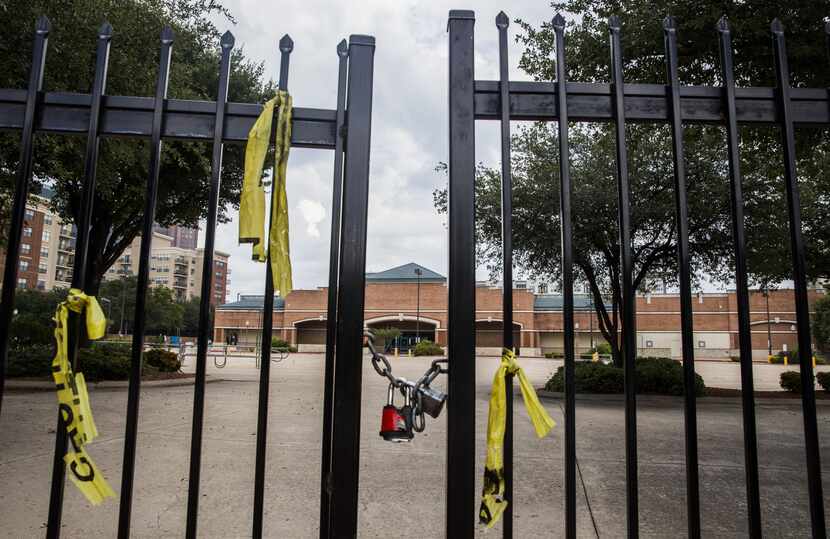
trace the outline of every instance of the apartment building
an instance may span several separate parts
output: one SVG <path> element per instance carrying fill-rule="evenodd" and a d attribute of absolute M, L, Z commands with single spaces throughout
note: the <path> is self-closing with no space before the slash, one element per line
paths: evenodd
<path fill-rule="evenodd" d="M 22 236 L 17 283 L 18 288 L 36 289 L 47 291 L 56 288 L 68 288 L 71 284 L 77 229 L 73 224 L 64 222 L 50 210 L 48 192 L 46 196 L 30 195 L 27 205 Z M 196 247 L 198 230 L 179 226 L 161 227 L 157 225 L 151 249 L 150 280 L 151 286 L 166 286 L 173 289 L 177 299 L 186 300 L 200 295 L 204 257 L 204 250 Z M 229 254 L 215 251 L 211 303 L 220 304 L 225 302 L 230 281 Z M 116 279 L 124 275 L 137 275 L 141 237 L 137 237 L 105 275 L 105 279 Z M 0 253 L 0 259 L 5 260 L 5 253 Z"/>

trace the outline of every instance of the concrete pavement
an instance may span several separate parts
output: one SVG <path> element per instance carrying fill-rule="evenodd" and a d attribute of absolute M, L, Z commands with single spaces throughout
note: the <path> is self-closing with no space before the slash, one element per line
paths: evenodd
<path fill-rule="evenodd" d="M 427 430 L 410 444 L 389 444 L 378 438 L 379 415 L 386 396 L 386 383 L 373 371 L 367 359 L 363 371 L 359 537 L 442 537 L 444 525 L 446 414 L 437 420 L 428 419 Z M 272 368 L 265 520 L 266 537 L 316 538 L 319 498 L 322 355 L 294 354 Z M 208 385 L 199 528 L 201 537 L 250 537 L 258 370 L 232 358 L 225 369 L 207 370 L 228 380 Z M 143 390 L 133 513 L 133 537 L 181 537 L 184 531 L 193 387 L 162 387 Z M 0 537 L 42 537 L 46 518 L 55 422 L 55 395 L 45 392 L 6 394 L 0 426 Z M 577 405 L 577 448 L 580 476 L 577 518 L 580 536 L 622 537 L 625 529 L 623 403 L 610 401 L 580 401 Z M 638 407 L 641 534 L 645 537 L 683 536 L 685 529 L 685 481 L 682 398 L 643 400 Z M 808 536 L 809 528 L 801 412 L 798 400 L 758 405 L 759 450 L 764 527 L 767 536 Z M 740 400 L 700 400 L 699 417 L 703 533 L 707 538 L 746 535 L 746 520 Z M 562 414 L 558 401 L 543 401 L 558 425 L 547 439 L 537 440 L 520 404 L 516 406 L 515 476 L 516 484 L 515 530 L 517 538 L 559 535 L 563 529 L 563 473 Z M 125 390 L 93 390 L 91 400 L 101 437 L 87 448 L 115 490 L 119 491 L 126 395 Z M 66 486 L 64 537 L 112 537 L 116 532 L 118 500 L 91 508 L 70 483 Z M 477 371 L 476 470 L 482 470 L 489 386 L 498 358 L 480 358 Z M 553 360 L 521 360 L 534 385 L 540 386 L 559 364 Z M 830 462 L 830 405 L 819 403 L 819 424 L 824 462 Z M 411 379 L 425 371 L 428 359 L 392 359 L 395 372 Z M 757 365 L 757 385 L 777 383 L 778 366 Z M 710 379 L 739 381 L 724 363 L 703 374 L 710 386 Z M 454 518 L 476 518 L 472 515 L 450 515 Z"/>

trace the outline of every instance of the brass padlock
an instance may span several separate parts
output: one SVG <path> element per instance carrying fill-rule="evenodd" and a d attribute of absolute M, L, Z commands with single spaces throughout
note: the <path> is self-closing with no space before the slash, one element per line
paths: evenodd
<path fill-rule="evenodd" d="M 427 386 L 418 387 L 420 404 L 422 411 L 434 418 L 437 418 L 440 414 L 447 398 L 447 394 Z"/>

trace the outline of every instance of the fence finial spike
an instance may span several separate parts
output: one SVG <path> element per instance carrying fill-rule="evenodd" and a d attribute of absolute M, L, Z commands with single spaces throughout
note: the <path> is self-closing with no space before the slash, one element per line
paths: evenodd
<path fill-rule="evenodd" d="M 37 33 L 48 33 L 51 29 L 51 23 L 49 19 L 46 15 L 42 15 L 42 16 L 38 18 L 35 25 L 35 29 Z"/>
<path fill-rule="evenodd" d="M 232 48 L 235 43 L 235 36 L 228 30 L 222 35 L 220 40 L 220 44 L 222 48 Z"/>
<path fill-rule="evenodd" d="M 346 39 L 343 39 L 338 43 L 337 48 L 337 52 L 338 56 L 344 57 L 347 56 L 348 52 L 348 44 Z"/>
<path fill-rule="evenodd" d="M 104 21 L 100 27 L 98 31 L 98 35 L 99 39 L 108 39 L 112 37 L 113 29 L 112 25 L 108 21 Z"/>
<path fill-rule="evenodd" d="M 175 35 L 173 29 L 169 26 L 165 26 L 161 32 L 160 39 L 163 44 L 169 44 L 173 42 Z"/>
<path fill-rule="evenodd" d="M 674 17 L 670 15 L 667 15 L 663 20 L 663 26 L 665 30 L 676 30 L 677 26 L 676 21 Z"/>
<path fill-rule="evenodd" d="M 613 15 L 609 17 L 608 22 L 609 29 L 614 30 L 620 30 L 621 28 L 621 21 L 618 15 Z"/>
<path fill-rule="evenodd" d="M 279 48 L 281 52 L 292 52 L 294 45 L 294 43 L 291 37 L 287 33 L 279 40 Z"/>
<path fill-rule="evenodd" d="M 729 24 L 726 15 L 723 15 L 719 20 L 717 24 L 717 29 L 719 32 L 726 33 L 730 32 Z"/>
<path fill-rule="evenodd" d="M 557 13 L 552 20 L 552 24 L 554 28 L 559 29 L 564 29 L 565 25 L 565 20 L 563 16 L 559 13 Z"/>
<path fill-rule="evenodd" d="M 770 28 L 773 33 L 783 33 L 784 31 L 784 27 L 780 19 L 779 18 L 775 18 L 771 23 Z"/>
<path fill-rule="evenodd" d="M 500 11 L 496 16 L 495 21 L 497 28 L 502 29 L 506 29 L 509 25 L 509 19 L 507 15 L 506 15 L 504 11 Z"/>

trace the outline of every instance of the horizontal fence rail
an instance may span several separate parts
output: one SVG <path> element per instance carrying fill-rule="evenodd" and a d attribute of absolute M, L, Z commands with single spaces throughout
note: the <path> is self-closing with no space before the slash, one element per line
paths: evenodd
<path fill-rule="evenodd" d="M 151 97 L 119 96 L 104 96 L 99 131 L 101 136 L 118 136 L 151 137 L 155 99 Z M 86 133 L 90 115 L 91 95 L 63 92 L 42 93 L 34 130 L 48 133 L 81 134 Z M 212 101 L 164 99 L 162 138 L 213 141 L 216 103 Z M 292 147 L 335 149 L 336 110 L 294 107 L 293 112 Z M 253 124 L 262 111 L 262 104 L 230 103 L 226 105 L 223 135 L 223 143 L 244 143 Z M 24 123 L 27 94 L 26 90 L 0 89 L 0 130 L 20 130 Z"/>
<path fill-rule="evenodd" d="M 504 287 L 509 290 L 511 272 L 511 194 L 503 191 L 511 188 L 509 121 L 558 121 L 563 296 L 567 299 L 573 292 L 570 279 L 571 235 L 568 210 L 570 185 L 567 141 L 569 122 L 610 122 L 615 124 L 622 297 L 621 314 L 625 380 L 626 536 L 639 536 L 637 434 L 634 363 L 636 326 L 632 273 L 629 186 L 625 123 L 670 123 L 672 139 L 678 272 L 683 313 L 681 323 L 683 364 L 687 531 L 689 537 L 701 537 L 697 417 L 694 384 L 694 351 L 686 174 L 683 137 L 685 124 L 725 124 L 730 188 L 738 308 L 747 516 L 750 537 L 762 536 L 747 274 L 738 124 L 778 126 L 781 131 L 783 183 L 786 187 L 799 344 L 799 350 L 811 350 L 805 259 L 795 155 L 795 127 L 830 127 L 830 89 L 790 87 L 783 25 L 776 19 L 769 28 L 777 87 L 735 87 L 729 26 L 725 18 L 713 25 L 713 38 L 719 36 L 720 65 L 713 65 L 725 81 L 723 86 L 682 86 L 678 78 L 677 24 L 670 16 L 663 21 L 665 84 L 628 84 L 624 82 L 623 35 L 619 17 L 609 18 L 610 83 L 566 82 L 564 19 L 558 14 L 549 25 L 556 41 L 551 53 L 556 66 L 556 81 L 507 81 L 505 30 L 509 19 L 501 12 L 495 21 L 499 32 L 500 81 L 473 79 L 474 12 L 454 10 L 449 13 L 449 140 L 449 227 L 450 249 L 449 282 L 449 318 L 450 392 L 453 397 L 449 402 L 447 536 L 470 538 L 475 534 L 473 523 L 455 516 L 458 510 L 466 510 L 468 492 L 474 489 L 475 481 L 459 463 L 475 461 L 474 447 L 452 434 L 457 415 L 471 417 L 476 407 L 464 398 L 475 389 L 475 372 L 470 365 L 475 329 L 468 321 L 476 306 L 467 296 L 476 267 L 472 246 L 475 228 L 474 185 L 475 175 L 474 120 L 500 121 L 502 136 L 502 224 Z M 807 472 L 807 486 L 813 537 L 826 537 L 812 364 L 804 360 L 800 363 Z M 564 485 L 565 537 L 576 537 L 576 512 L 573 489 L 575 413 L 571 401 L 575 385 L 566 351 L 565 368 Z M 504 511 L 503 537 L 513 537 L 513 511 Z M 565 344 L 573 340 L 574 327 L 566 312 L 563 323 Z M 505 478 L 512 478 L 512 448 L 505 443 Z M 509 292 L 504 292 L 503 317 L 508 320 Z M 826 23 L 826 40 L 830 57 L 830 23 Z M 471 426 L 460 426 L 465 436 L 473 436 Z M 512 503 L 512 484 L 505 497 Z M 510 346 L 510 338 L 505 334 L 504 345 Z"/>
<path fill-rule="evenodd" d="M 551 82 L 510 81 L 510 112 L 512 120 L 533 121 L 553 121 L 557 119 L 557 83 Z M 613 105 L 614 92 L 611 84 L 569 82 L 566 86 L 569 121 L 614 121 Z M 671 122 L 671 105 L 666 99 L 666 86 L 657 84 L 624 84 L 625 121 L 636 122 Z M 680 119 L 685 123 L 723 123 L 727 112 L 722 87 L 698 86 L 680 86 Z M 736 120 L 741 123 L 773 124 L 778 121 L 779 106 L 776 101 L 775 88 L 757 87 L 753 88 L 735 88 Z M 793 123 L 797 125 L 826 126 L 830 117 L 830 98 L 826 89 L 810 88 L 791 88 L 790 103 Z M 500 120 L 499 81 L 479 80 L 475 82 L 475 118 L 485 120 Z"/>

